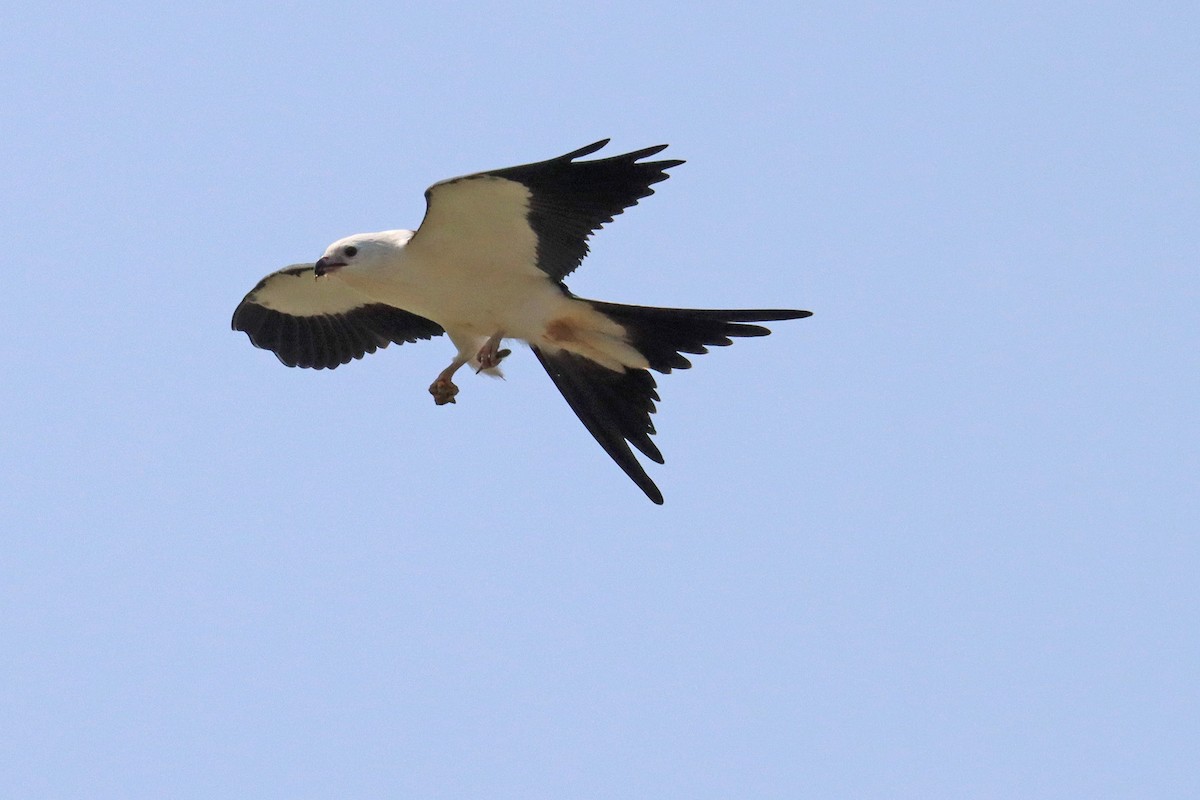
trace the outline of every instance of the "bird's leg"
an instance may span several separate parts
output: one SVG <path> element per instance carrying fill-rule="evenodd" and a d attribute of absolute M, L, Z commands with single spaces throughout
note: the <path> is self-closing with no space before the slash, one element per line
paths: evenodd
<path fill-rule="evenodd" d="M 507 349 L 499 349 L 504 334 L 497 332 L 486 341 L 477 354 L 476 359 L 479 363 L 477 373 L 486 369 L 492 369 L 498 366 L 504 358 L 512 352 Z"/>
<path fill-rule="evenodd" d="M 455 398 L 459 391 L 458 387 L 452 382 L 452 376 L 467 361 L 460 356 L 454 359 L 448 367 L 441 372 L 430 386 L 429 391 L 433 397 L 437 406 L 456 403 Z"/>

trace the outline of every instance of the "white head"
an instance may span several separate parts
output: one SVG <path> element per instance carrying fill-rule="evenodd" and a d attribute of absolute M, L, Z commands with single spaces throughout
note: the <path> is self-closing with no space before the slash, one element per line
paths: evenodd
<path fill-rule="evenodd" d="M 369 269 L 383 265 L 394 260 L 398 252 L 413 235 L 413 231 L 395 230 L 374 233 L 358 234 L 346 237 L 335 242 L 328 247 L 323 255 L 315 264 L 315 274 L 321 276 L 344 268 L 359 269 Z"/>

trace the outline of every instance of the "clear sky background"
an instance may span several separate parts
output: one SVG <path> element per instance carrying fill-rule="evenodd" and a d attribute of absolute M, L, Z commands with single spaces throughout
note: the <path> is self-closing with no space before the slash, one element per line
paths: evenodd
<path fill-rule="evenodd" d="M 1200 797 L 1200 11 L 1194 3 L 738 3 L 206 4 L 181 8 L 129 1 L 9 11 L 0 35 L 0 231 L 5 251 L 0 516 L 0 796 L 15 798 L 961 798 Z M 649 503 L 591 440 L 527 350 L 514 353 L 504 382 L 465 376 L 457 406 L 436 408 L 425 389 L 452 354 L 447 340 L 395 347 L 331 372 L 289 370 L 228 327 L 233 307 L 264 273 L 315 257 L 346 234 L 419 224 L 425 186 L 452 175 L 552 157 L 605 136 L 613 153 L 663 142 L 686 163 L 649 199 L 602 231 L 569 286 L 585 297 L 646 304 L 810 308 L 815 315 L 697 359 L 695 369 L 660 378 L 661 509 Z"/>

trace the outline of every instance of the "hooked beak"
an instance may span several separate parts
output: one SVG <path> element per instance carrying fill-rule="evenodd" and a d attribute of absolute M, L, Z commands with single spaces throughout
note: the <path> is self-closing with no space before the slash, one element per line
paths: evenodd
<path fill-rule="evenodd" d="M 314 268 L 315 276 L 320 277 L 344 266 L 346 262 L 336 261 L 331 259 L 323 256 L 315 263 Z"/>

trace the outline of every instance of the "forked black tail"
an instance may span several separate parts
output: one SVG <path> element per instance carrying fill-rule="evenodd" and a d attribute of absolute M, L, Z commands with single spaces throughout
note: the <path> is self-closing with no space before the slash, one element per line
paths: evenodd
<path fill-rule="evenodd" d="M 663 496 L 631 451 L 630 444 L 656 463 L 664 463 L 663 456 L 650 437 L 656 431 L 650 418 L 659 399 L 654 378 L 647 369 L 611 370 L 589 359 L 566 351 L 547 353 L 534 346 L 534 352 L 574 412 L 608 454 L 655 504 L 663 504 Z M 663 373 L 692 366 L 684 354 L 706 354 L 709 346 L 732 345 L 732 338 L 766 336 L 771 330 L 751 323 L 795 319 L 811 316 L 811 312 L 798 310 L 701 310 L 646 307 L 588 301 L 594 308 L 625 327 L 630 343 L 648 359 L 650 369 Z"/>

